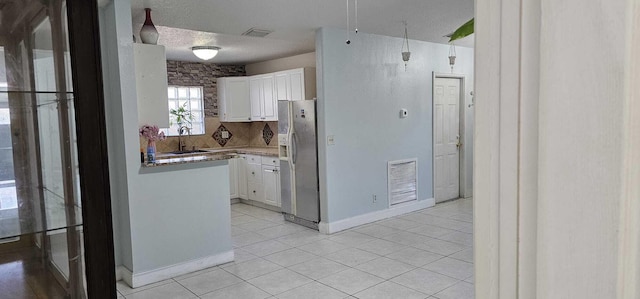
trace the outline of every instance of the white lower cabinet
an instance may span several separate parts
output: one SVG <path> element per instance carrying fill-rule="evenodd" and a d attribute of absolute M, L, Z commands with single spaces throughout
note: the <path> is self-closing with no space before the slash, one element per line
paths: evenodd
<path fill-rule="evenodd" d="M 247 173 L 247 159 L 245 155 L 240 155 L 237 159 L 237 186 L 238 184 L 237 191 L 237 198 L 248 199 Z"/>
<path fill-rule="evenodd" d="M 279 168 L 273 166 L 263 165 L 262 168 L 263 177 L 264 195 L 264 203 L 275 206 L 280 206 L 280 197 Z"/>
<path fill-rule="evenodd" d="M 261 160 L 259 156 L 252 155 L 248 155 L 247 179 L 248 185 L 248 199 L 260 202 L 264 202 L 264 193 L 262 177 L 261 164 L 259 164 Z"/>
<path fill-rule="evenodd" d="M 280 206 L 280 183 L 278 162 L 278 158 L 274 157 L 254 155 L 241 155 L 237 158 L 229 160 L 231 192 L 231 198 L 247 199 L 274 206 Z"/>
<path fill-rule="evenodd" d="M 239 158 L 233 158 L 235 159 L 230 159 L 228 160 L 229 166 L 229 173 L 230 193 L 230 197 L 231 199 L 239 197 L 238 192 L 238 162 Z"/>

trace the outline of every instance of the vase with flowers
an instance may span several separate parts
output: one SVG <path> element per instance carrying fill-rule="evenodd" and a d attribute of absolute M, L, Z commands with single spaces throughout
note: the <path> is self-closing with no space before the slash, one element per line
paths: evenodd
<path fill-rule="evenodd" d="M 143 137 L 147 140 L 147 163 L 155 163 L 156 159 L 156 141 L 160 141 L 166 139 L 164 132 L 161 132 L 157 125 L 143 125 L 139 130 L 139 135 Z"/>

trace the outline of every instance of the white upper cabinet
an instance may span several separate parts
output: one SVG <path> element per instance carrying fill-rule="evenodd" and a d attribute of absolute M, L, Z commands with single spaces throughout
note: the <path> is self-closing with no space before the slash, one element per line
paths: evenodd
<path fill-rule="evenodd" d="M 262 79 L 259 77 L 250 77 L 249 81 L 250 91 L 250 104 L 251 116 L 252 120 L 256 121 L 260 121 L 262 117 L 262 106 L 263 102 L 262 97 Z"/>
<path fill-rule="evenodd" d="M 300 68 L 274 73 L 275 79 L 275 90 L 276 100 L 286 100 L 290 101 L 305 100 L 309 100 L 316 97 L 316 79 L 315 68 Z"/>
<path fill-rule="evenodd" d="M 290 74 L 285 71 L 283 72 L 279 72 L 274 74 L 275 80 L 275 90 L 276 100 L 287 100 L 291 98 L 291 81 Z"/>
<path fill-rule="evenodd" d="M 275 85 L 274 80 L 274 76 L 270 75 L 263 78 L 263 101 L 264 99 L 263 113 L 266 121 L 278 121 L 277 110 L 278 110 L 277 105 L 277 100 L 275 96 L 274 87 Z"/>
<path fill-rule="evenodd" d="M 299 100 L 309 100 L 316 97 L 316 79 L 315 68 L 300 68 L 290 70 L 247 77 L 232 77 L 218 78 L 217 89 L 218 89 L 219 117 L 222 122 L 277 121 L 278 100 L 294 101 Z"/>
<path fill-rule="evenodd" d="M 269 74 L 250 77 L 249 82 L 250 95 L 251 117 L 251 121 L 277 121 L 277 102 L 274 90 L 275 83 L 274 83 L 274 74 Z"/>
<path fill-rule="evenodd" d="M 160 45 L 153 45 L 134 43 L 134 63 L 136 84 L 138 111 L 138 122 L 140 126 L 145 124 L 156 125 L 162 128 L 169 127 L 168 92 L 168 86 L 166 62 L 165 48 Z"/>
<path fill-rule="evenodd" d="M 219 110 L 219 117 L 222 122 L 248 122 L 252 121 L 251 113 L 252 109 L 250 102 L 250 98 L 249 77 L 225 77 L 217 79 L 217 86 Z"/>

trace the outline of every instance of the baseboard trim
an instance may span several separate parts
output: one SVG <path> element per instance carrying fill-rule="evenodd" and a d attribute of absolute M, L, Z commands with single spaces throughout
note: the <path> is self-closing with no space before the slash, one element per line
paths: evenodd
<path fill-rule="evenodd" d="M 122 265 L 118 265 L 120 266 L 116 266 L 115 271 L 116 277 L 116 281 L 124 280 L 123 279 L 123 275 L 124 271 L 129 271 Z"/>
<path fill-rule="evenodd" d="M 329 223 L 320 221 L 319 226 L 319 231 L 324 234 L 331 234 L 351 228 L 384 219 L 412 212 L 422 209 L 434 206 L 436 201 L 433 197 L 429 199 L 401 204 L 390 208 L 369 213 L 341 220 Z"/>
<path fill-rule="evenodd" d="M 271 205 L 256 201 L 248 199 L 240 199 L 240 202 L 245 204 L 254 206 L 273 211 L 279 213 L 281 212 L 281 208 L 280 207 Z"/>
<path fill-rule="evenodd" d="M 135 288 L 150 284 L 181 275 L 197 271 L 218 265 L 230 262 L 234 260 L 234 254 L 233 250 L 231 250 L 223 253 L 189 261 L 149 271 L 137 273 L 133 273 L 125 267 L 119 266 L 120 271 L 119 271 L 123 281 L 127 283 L 130 287 Z"/>

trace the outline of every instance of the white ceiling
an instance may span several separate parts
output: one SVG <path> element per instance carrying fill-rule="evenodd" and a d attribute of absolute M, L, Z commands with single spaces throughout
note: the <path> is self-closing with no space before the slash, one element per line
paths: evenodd
<path fill-rule="evenodd" d="M 210 62 L 225 64 L 244 64 L 315 51 L 315 30 L 322 27 L 346 28 L 346 12 L 347 0 L 168 0 L 132 0 L 132 18 L 136 34 L 144 20 L 144 7 L 152 8 L 152 18 L 160 34 L 159 44 L 167 46 L 167 59 L 191 61 L 199 61 L 188 49 L 193 46 L 210 45 L 221 47 L 221 52 Z M 403 37 L 404 29 L 403 21 L 408 22 L 409 39 L 441 43 L 447 43 L 447 38 L 443 37 L 474 16 L 473 0 L 359 0 L 358 5 L 358 28 L 360 32 L 399 37 Z M 263 38 L 241 36 L 241 34 L 253 27 L 275 31 Z M 473 46 L 473 40 L 469 38 L 456 43 L 463 46 Z M 355 0 L 349 0 L 353 25 Z"/>

